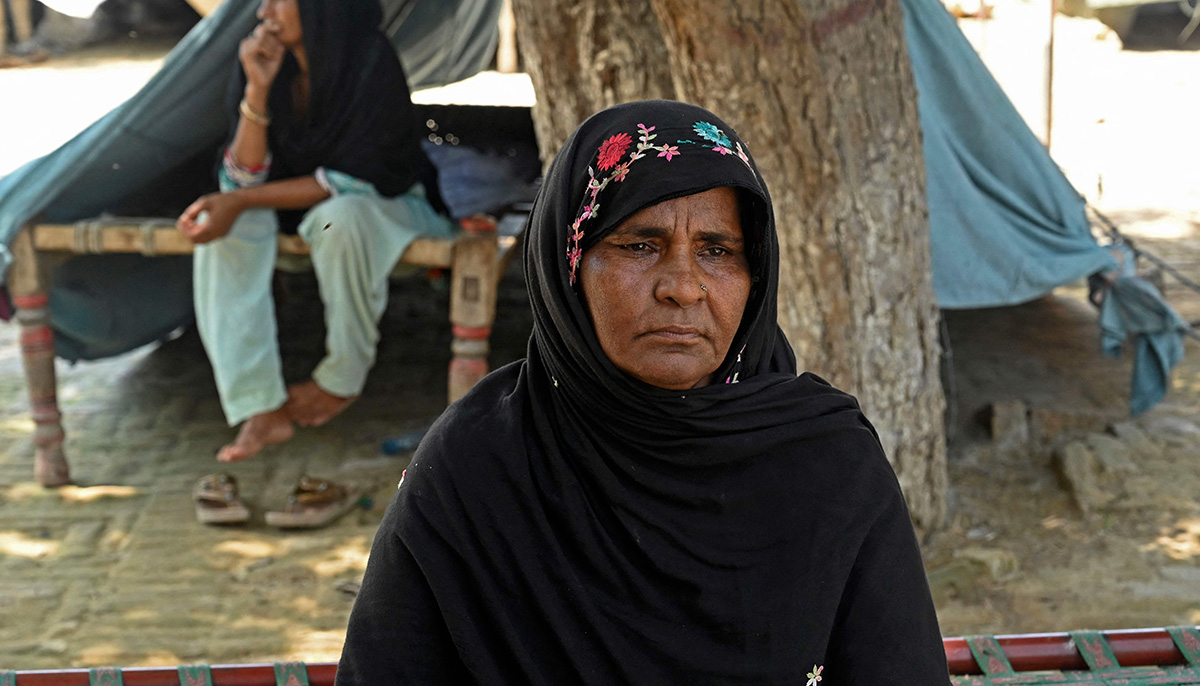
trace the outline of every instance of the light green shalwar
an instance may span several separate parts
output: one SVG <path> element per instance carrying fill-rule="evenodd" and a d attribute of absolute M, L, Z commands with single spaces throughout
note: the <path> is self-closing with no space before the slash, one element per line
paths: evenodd
<path fill-rule="evenodd" d="M 325 174 L 337 193 L 310 209 L 299 225 L 298 233 L 311 247 L 311 256 L 325 310 L 327 355 L 313 371 L 313 379 L 324 391 L 343 398 L 359 394 L 374 360 L 379 335 L 377 325 L 386 305 L 389 274 L 410 242 L 420 236 L 453 237 L 457 226 L 430 206 L 420 183 L 394 199 L 381 196 L 371 184 L 331 170 Z M 287 400 L 278 345 L 271 281 L 277 254 L 278 223 L 274 209 L 244 210 L 225 237 L 196 247 L 194 258 L 194 302 L 199 332 L 213 368 L 222 407 L 231 427 L 253 416 L 279 409 Z M 222 173 L 222 191 L 236 186 Z"/>

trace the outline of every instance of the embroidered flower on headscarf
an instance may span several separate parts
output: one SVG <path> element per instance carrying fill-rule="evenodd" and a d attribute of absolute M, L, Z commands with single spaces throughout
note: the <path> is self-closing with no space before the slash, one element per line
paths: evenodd
<path fill-rule="evenodd" d="M 671 161 L 672 157 L 680 154 L 678 146 L 664 145 L 661 152 L 656 157 L 665 157 L 667 161 Z"/>
<path fill-rule="evenodd" d="M 622 132 L 614 135 L 605 140 L 600 146 L 598 154 L 598 168 L 601 170 L 607 170 L 613 167 L 621 158 L 632 142 L 631 135 Z"/>
<path fill-rule="evenodd" d="M 731 149 L 733 144 L 723 131 L 711 123 L 707 122 L 697 121 L 694 125 L 693 130 L 699 135 L 705 139 L 727 149 Z"/>
<path fill-rule="evenodd" d="M 821 673 L 823 670 L 823 666 L 814 665 L 813 671 L 807 674 L 808 680 L 806 686 L 816 686 L 822 679 Z"/>
<path fill-rule="evenodd" d="M 630 169 L 630 164 L 628 161 L 619 165 L 613 170 L 612 181 L 619 182 L 623 180 L 627 175 Z"/>

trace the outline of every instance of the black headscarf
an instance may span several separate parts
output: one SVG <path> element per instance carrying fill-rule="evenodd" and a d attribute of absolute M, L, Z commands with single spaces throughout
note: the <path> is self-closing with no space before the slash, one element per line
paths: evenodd
<path fill-rule="evenodd" d="M 437 187 L 436 172 L 420 146 L 422 131 L 403 69 L 394 48 L 378 27 L 383 17 L 377 0 L 298 0 L 304 43 L 310 69 L 308 106 L 302 117 L 294 109 L 293 89 L 300 67 L 291 52 L 287 52 L 269 95 L 270 125 L 268 129 L 268 145 L 273 157 L 270 181 L 312 175 L 319 166 L 339 171 L 370 183 L 386 198 L 402 194 L 418 181 L 425 183 L 431 201 L 439 211 L 445 211 Z M 228 96 L 233 136 L 246 80 L 239 63 Z M 296 224 L 298 213 L 280 212 L 285 224 Z"/>
<path fill-rule="evenodd" d="M 747 148 L 730 127 L 705 110 L 678 102 L 650 101 L 616 107 L 595 115 L 574 132 L 552 165 L 526 228 L 525 267 L 536 321 L 527 359 L 496 371 L 444 414 L 421 445 L 381 526 L 348 633 L 337 683 L 638 684 L 948 684 L 945 660 L 921 560 L 902 496 L 874 433 L 853 399 L 810 374 L 796 376 L 794 359 L 776 323 L 777 243 L 769 196 Z M 617 370 L 601 350 L 573 276 L 578 256 L 623 219 L 652 204 L 721 186 L 734 186 L 743 193 L 752 276 L 755 280 L 740 330 L 712 386 L 673 392 L 644 384 Z"/>

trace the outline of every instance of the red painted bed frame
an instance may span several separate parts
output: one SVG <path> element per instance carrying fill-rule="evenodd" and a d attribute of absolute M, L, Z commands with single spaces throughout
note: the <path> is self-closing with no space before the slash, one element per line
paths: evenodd
<path fill-rule="evenodd" d="M 1081 653 L 1075 637 L 1067 633 L 1046 633 L 987 637 L 945 638 L 944 645 L 951 675 L 964 678 L 955 681 L 969 681 L 971 675 L 985 674 L 971 648 L 972 641 L 979 650 L 981 638 L 986 644 L 999 645 L 1012 668 L 1015 672 L 1090 670 L 1089 665 Z M 1130 681 L 1122 683 L 1200 683 L 1200 627 L 1182 627 L 1183 631 L 1175 631 L 1190 653 L 1186 656 L 1167 629 L 1159 628 L 1101 632 L 1121 667 L 1156 666 L 1162 667 L 1191 665 L 1190 669 L 1174 672 L 1186 678 L 1171 680 Z M 181 682 L 177 668 L 128 668 L 120 670 L 122 681 L 94 679 L 90 670 L 0 672 L 0 686 L 91 686 L 95 684 L 122 683 L 126 686 L 179 686 Z M 212 686 L 273 686 L 278 683 L 274 666 L 269 664 L 211 666 Z M 306 665 L 309 686 L 333 686 L 337 663 L 312 663 Z M 1060 677 L 1040 682 L 1026 674 L 1011 683 L 1064 683 Z M 1072 683 L 1105 683 L 1085 677 Z M 1008 682 L 1012 677 L 997 678 L 994 683 Z"/>

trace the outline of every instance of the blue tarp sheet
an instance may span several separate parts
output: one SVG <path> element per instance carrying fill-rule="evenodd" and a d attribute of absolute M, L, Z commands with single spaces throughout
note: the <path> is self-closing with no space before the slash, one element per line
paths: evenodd
<path fill-rule="evenodd" d="M 1101 271 L 1121 275 L 1106 291 L 1101 314 L 1104 353 L 1119 354 L 1127 333 L 1137 336 L 1130 407 L 1136 415 L 1164 398 L 1170 371 L 1181 358 L 1186 324 L 1154 288 L 1119 265 L 1110 248 L 1098 244 L 1090 231 L 1084 201 L 1030 130 L 939 0 L 903 0 L 906 34 L 916 85 L 926 167 L 934 290 L 940 307 L 948 309 L 975 308 L 1019 304 L 1039 297 L 1054 288 Z"/>

